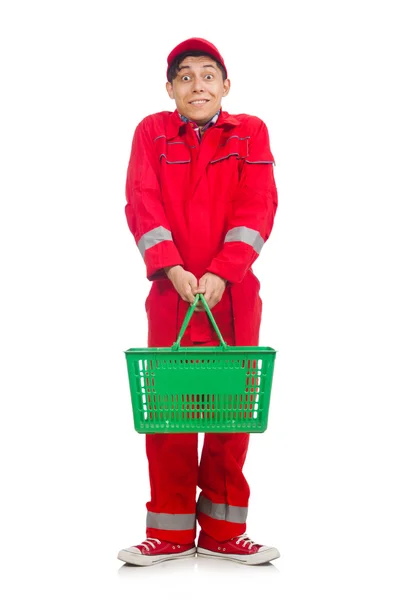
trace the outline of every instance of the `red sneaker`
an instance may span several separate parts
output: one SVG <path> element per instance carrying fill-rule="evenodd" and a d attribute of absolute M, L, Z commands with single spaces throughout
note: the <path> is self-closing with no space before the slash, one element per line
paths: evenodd
<path fill-rule="evenodd" d="M 194 543 L 188 544 L 180 544 L 163 541 L 153 538 L 148 538 L 139 545 L 120 550 L 117 558 L 127 563 L 142 566 L 147 566 L 168 560 L 185 558 L 196 554 L 196 548 Z"/>
<path fill-rule="evenodd" d="M 264 564 L 279 557 L 280 553 L 276 548 L 258 544 L 254 542 L 245 534 L 233 538 L 223 542 L 219 542 L 201 531 L 199 536 L 197 548 L 197 555 L 202 556 L 216 558 L 226 559 L 241 563 L 252 565 Z"/>

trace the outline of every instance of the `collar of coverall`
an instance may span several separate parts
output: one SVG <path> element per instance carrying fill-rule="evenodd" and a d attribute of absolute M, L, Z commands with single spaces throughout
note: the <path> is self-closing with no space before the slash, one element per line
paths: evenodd
<path fill-rule="evenodd" d="M 199 127 L 204 130 L 210 126 L 210 125 L 215 123 L 219 117 L 220 113 L 220 108 L 203 126 L 199 126 L 196 122 L 183 115 L 179 113 L 179 115 L 182 121 L 188 123 L 188 122 L 192 123 L 197 129 Z"/>
<path fill-rule="evenodd" d="M 169 115 L 169 119 L 166 128 L 166 135 L 167 139 L 171 139 L 177 136 L 181 127 L 186 127 L 186 125 L 181 119 L 177 108 L 174 112 Z M 238 125 L 241 123 L 236 118 L 223 111 L 221 107 L 219 116 L 216 122 L 213 127 L 225 126 L 226 127 L 233 127 Z"/>
<path fill-rule="evenodd" d="M 180 117 L 183 122 L 191 124 L 199 140 L 201 141 L 201 139 L 206 130 L 213 126 L 217 121 L 219 117 L 220 113 L 220 108 L 203 126 L 199 126 L 196 122 L 183 115 L 179 114 Z"/>

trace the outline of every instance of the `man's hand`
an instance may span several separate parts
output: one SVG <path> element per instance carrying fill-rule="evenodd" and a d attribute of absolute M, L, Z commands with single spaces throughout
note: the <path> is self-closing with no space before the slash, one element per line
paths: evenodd
<path fill-rule="evenodd" d="M 178 265 L 165 268 L 164 271 L 172 283 L 175 289 L 183 300 L 192 304 L 198 291 L 197 278 L 190 272 L 184 270 L 182 266 Z"/>
<path fill-rule="evenodd" d="M 221 299 L 225 290 L 227 281 L 224 279 L 212 273 L 206 273 L 199 281 L 197 292 L 203 294 L 206 301 L 211 310 Z M 195 311 L 200 312 L 205 310 L 204 306 L 199 302 L 196 307 Z"/>

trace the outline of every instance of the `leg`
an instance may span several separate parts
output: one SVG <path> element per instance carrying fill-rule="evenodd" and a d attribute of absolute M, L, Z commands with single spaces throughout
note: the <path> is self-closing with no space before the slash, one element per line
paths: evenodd
<path fill-rule="evenodd" d="M 230 434 L 206 434 L 200 463 L 198 483 L 201 491 L 197 507 L 198 521 L 203 531 L 215 539 L 221 541 L 243 534 L 246 530 L 246 522 L 250 490 L 242 471 L 248 449 L 249 439 L 249 433 L 234 433 Z"/>
<path fill-rule="evenodd" d="M 218 541 L 225 540 L 244 533 L 246 529 L 246 520 L 250 490 L 242 471 L 248 449 L 249 439 L 249 433 L 238 433 L 224 434 L 206 433 L 199 469 L 198 484 L 202 491 L 197 505 L 198 521 L 203 531 Z M 220 313 L 222 320 L 222 327 L 221 331 L 227 344 L 235 346 L 232 312 L 230 299 L 228 299 L 227 310 Z M 213 331 L 213 340 L 218 339 Z"/>
<path fill-rule="evenodd" d="M 146 448 L 149 465 L 149 473 L 151 492 L 151 499 L 147 504 L 147 537 L 183 544 L 187 544 L 195 540 L 196 530 L 196 491 L 198 472 L 198 465 L 197 434 L 148 434 L 146 438 Z"/>

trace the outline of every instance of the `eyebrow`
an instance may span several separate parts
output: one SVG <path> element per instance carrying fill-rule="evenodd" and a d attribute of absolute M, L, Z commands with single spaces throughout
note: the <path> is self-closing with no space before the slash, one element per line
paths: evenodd
<path fill-rule="evenodd" d="M 215 71 L 216 69 L 217 68 L 213 65 L 203 65 L 202 68 L 208 68 L 210 67 L 214 69 Z M 186 69 L 184 68 L 188 69 L 192 67 L 189 65 L 184 65 L 179 68 L 179 70 Z"/>

